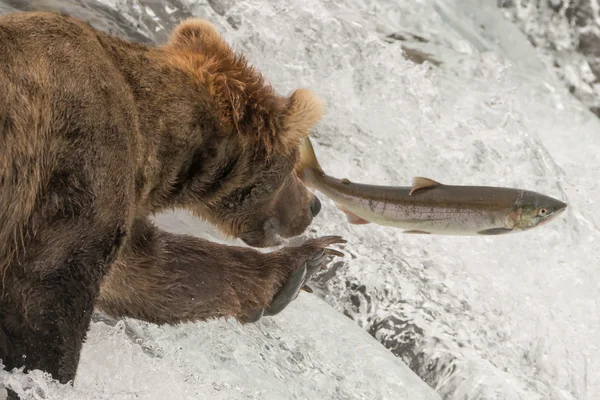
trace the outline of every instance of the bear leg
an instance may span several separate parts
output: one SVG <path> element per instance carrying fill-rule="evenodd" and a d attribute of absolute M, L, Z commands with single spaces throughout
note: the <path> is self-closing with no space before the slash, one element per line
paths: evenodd
<path fill-rule="evenodd" d="M 85 220 L 74 223 L 56 223 L 32 240 L 27 251 L 20 260 L 9 265 L 3 277 L 3 292 L 0 298 L 0 358 L 8 371 L 25 366 L 25 372 L 36 369 L 47 372 L 63 384 L 74 379 L 83 342 L 85 338 L 102 278 L 115 258 L 125 235 L 124 225 L 116 224 L 101 229 Z"/>
<path fill-rule="evenodd" d="M 344 241 L 338 237 L 326 237 L 309 240 L 297 247 L 287 247 L 271 253 L 264 253 L 245 247 L 222 245 L 187 235 L 178 235 L 160 230 L 147 221 L 137 221 L 131 234 L 131 239 L 103 282 L 97 307 L 114 318 L 129 317 L 160 324 L 172 324 L 223 317 L 233 317 L 244 323 L 256 321 L 263 315 L 275 315 L 285 308 L 297 296 L 300 289 L 312 275 L 326 264 L 328 257 L 342 254 L 326 247 Z"/>

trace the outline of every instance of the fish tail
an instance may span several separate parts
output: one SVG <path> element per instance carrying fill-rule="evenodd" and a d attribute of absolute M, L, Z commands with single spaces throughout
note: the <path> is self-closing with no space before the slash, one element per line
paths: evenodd
<path fill-rule="evenodd" d="M 296 167 L 297 174 L 300 178 L 307 186 L 312 187 L 322 192 L 328 186 L 318 177 L 324 177 L 325 175 L 317 159 L 311 142 L 308 136 L 303 139 L 300 149 L 300 159 Z M 355 225 L 369 224 L 370 222 L 355 214 L 349 210 L 342 204 L 336 202 L 336 206 L 346 215 L 349 223 Z"/>
<path fill-rule="evenodd" d="M 311 181 L 311 178 L 317 175 L 323 175 L 324 173 L 317 159 L 311 142 L 309 138 L 305 137 L 301 145 L 300 150 L 300 159 L 296 167 L 296 170 L 301 179 L 305 181 Z"/>

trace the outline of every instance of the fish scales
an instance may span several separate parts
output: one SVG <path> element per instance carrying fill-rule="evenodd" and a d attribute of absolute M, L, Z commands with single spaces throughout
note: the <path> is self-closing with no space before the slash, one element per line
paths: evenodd
<path fill-rule="evenodd" d="M 355 183 L 347 179 L 338 179 L 324 173 L 317 160 L 310 140 L 306 137 L 301 147 L 301 159 L 296 171 L 307 186 L 317 190 L 334 201 L 339 209 L 346 214 L 350 223 L 355 224 L 377 223 L 381 225 L 402 228 L 408 233 L 459 235 L 495 235 L 528 230 L 548 222 L 564 212 L 567 206 L 564 202 L 536 192 L 521 189 L 487 186 L 457 186 L 445 185 L 430 179 L 421 177 L 413 178 L 413 186 L 383 186 Z"/>

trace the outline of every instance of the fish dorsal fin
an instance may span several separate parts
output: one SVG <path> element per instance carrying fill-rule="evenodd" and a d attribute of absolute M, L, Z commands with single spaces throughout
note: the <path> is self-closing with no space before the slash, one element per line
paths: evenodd
<path fill-rule="evenodd" d="M 442 184 L 438 182 L 428 178 L 422 177 L 414 177 L 413 180 L 413 184 L 410 192 L 409 195 L 411 195 L 417 191 L 427 189 L 433 188 L 441 185 Z"/>

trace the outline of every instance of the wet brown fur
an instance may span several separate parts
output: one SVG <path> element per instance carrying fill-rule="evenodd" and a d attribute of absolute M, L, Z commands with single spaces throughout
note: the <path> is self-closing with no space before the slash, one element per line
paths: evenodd
<path fill-rule="evenodd" d="M 195 237 L 171 234 L 155 228 L 147 217 L 172 208 L 186 208 L 217 226 L 224 232 L 257 247 L 274 245 L 278 235 L 289 237 L 302 233 L 312 221 L 311 205 L 315 200 L 292 170 L 298 158 L 298 143 L 323 114 L 322 102 L 304 88 L 287 97 L 278 95 L 240 54 L 235 55 L 210 23 L 197 20 L 184 21 L 173 33 L 170 41 L 161 47 L 136 44 L 106 35 L 71 17 L 49 13 L 21 13 L 0 17 L 0 240 L 0 274 L 3 280 L 0 301 L 0 358 L 7 369 L 23 366 L 45 370 L 64 383 L 74 378 L 80 351 L 94 305 L 115 317 L 132 317 L 158 323 L 173 323 L 229 316 L 243 320 L 252 312 L 267 305 L 290 274 L 329 242 L 315 242 L 266 254 L 249 248 L 218 245 Z"/>

